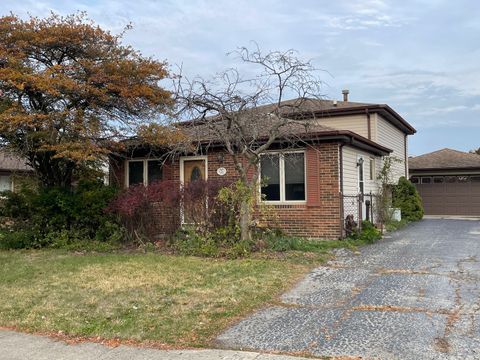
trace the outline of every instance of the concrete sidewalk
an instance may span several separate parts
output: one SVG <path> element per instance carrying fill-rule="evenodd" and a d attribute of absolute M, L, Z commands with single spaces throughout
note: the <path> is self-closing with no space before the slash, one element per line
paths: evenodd
<path fill-rule="evenodd" d="M 111 348 L 99 344 L 91 343 L 83 343 L 75 345 L 69 345 L 63 341 L 59 341 L 43 336 L 39 336 L 8 331 L 0 330 L 0 359 L 3 360 L 151 360 L 155 359 L 170 360 L 185 360 L 189 359 L 202 360 L 239 360 L 243 359 L 250 360 L 298 360 L 302 358 L 296 357 L 248 352 L 223 350 L 174 350 L 170 351 L 122 346 Z"/>

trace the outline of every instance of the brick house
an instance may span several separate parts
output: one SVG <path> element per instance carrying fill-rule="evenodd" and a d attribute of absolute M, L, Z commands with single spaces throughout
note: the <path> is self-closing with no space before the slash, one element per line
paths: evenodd
<path fill-rule="evenodd" d="M 283 229 L 287 234 L 312 238 L 333 239 L 342 237 L 343 209 L 342 193 L 355 195 L 376 190 L 376 172 L 382 163 L 382 157 L 393 154 L 405 161 L 395 169 L 395 177 L 407 176 L 407 136 L 416 132 L 410 125 L 388 106 L 341 101 L 312 100 L 305 111 L 295 115 L 309 127 L 290 127 L 284 136 L 295 135 L 300 140 L 293 146 L 286 147 L 283 135 L 261 156 L 260 169 L 262 179 L 268 179 L 265 186 L 259 189 L 265 202 L 270 205 L 275 214 L 269 225 Z M 193 179 L 222 179 L 235 180 L 237 176 L 232 159 L 222 147 L 222 143 L 209 140 L 202 145 L 202 139 L 208 137 L 197 124 L 191 134 L 200 140 L 198 150 L 193 153 L 162 160 L 162 150 L 152 148 L 144 144 L 138 144 L 126 154 L 111 156 L 110 169 L 111 183 L 116 183 L 125 188 L 138 183 L 148 184 L 159 179 L 172 180 L 184 183 Z M 163 210 L 159 205 L 157 224 L 159 236 L 170 233 L 181 225 L 180 216 Z M 183 125 L 188 133 L 188 122 Z"/>

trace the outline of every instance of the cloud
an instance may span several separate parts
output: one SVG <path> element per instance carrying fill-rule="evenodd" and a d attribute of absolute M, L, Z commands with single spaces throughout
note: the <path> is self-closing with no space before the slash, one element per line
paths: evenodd
<path fill-rule="evenodd" d="M 480 3 L 467 0 L 448 1 L 410 0 L 401 1 L 387 0 L 298 0 L 294 2 L 272 0 L 147 0 L 71 0 L 0 0 L 0 13 L 14 12 L 26 17 L 28 13 L 44 17 L 51 10 L 64 14 L 84 9 L 100 26 L 119 33 L 127 23 L 133 23 L 134 28 L 125 35 L 125 42 L 140 50 L 146 55 L 168 60 L 169 64 L 182 64 L 185 74 L 207 76 L 234 64 L 224 53 L 255 40 L 265 50 L 298 49 L 301 57 L 313 59 L 317 67 L 328 70 L 332 76 L 325 74 L 330 98 L 340 98 L 342 88 L 350 88 L 352 100 L 376 103 L 387 103 L 418 128 L 431 130 L 440 126 L 450 135 L 455 127 L 478 127 L 480 106 L 480 75 L 478 38 Z M 412 141 L 412 149 L 419 153 L 435 141 L 425 141 L 427 135 L 416 135 Z M 436 132 L 437 139 L 445 139 Z"/>

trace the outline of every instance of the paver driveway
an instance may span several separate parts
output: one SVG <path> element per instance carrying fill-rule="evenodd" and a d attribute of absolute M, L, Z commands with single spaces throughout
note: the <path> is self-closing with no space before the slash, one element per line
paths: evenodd
<path fill-rule="evenodd" d="M 282 303 L 277 306 L 259 311 L 223 333 L 218 339 L 219 345 L 232 348 L 308 353 L 313 355 L 358 356 L 365 358 L 397 359 L 480 359 L 480 221 L 452 220 L 424 220 L 398 232 L 376 244 L 362 248 L 360 255 L 343 252 L 332 262 L 315 270 L 292 290 L 281 297 Z"/>

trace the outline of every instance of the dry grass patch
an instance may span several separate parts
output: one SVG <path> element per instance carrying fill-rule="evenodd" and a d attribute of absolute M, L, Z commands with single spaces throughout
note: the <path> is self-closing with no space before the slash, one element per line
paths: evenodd
<path fill-rule="evenodd" d="M 264 304 L 272 302 L 299 277 L 310 269 L 311 265 L 285 259 L 264 259 L 218 260 L 150 254 L 86 254 L 82 256 L 61 251 L 22 251 L 0 252 L 0 325 L 35 332 L 60 332 L 69 336 L 129 339 L 140 342 L 154 342 L 181 347 L 208 345 L 211 338 L 233 321 Z"/>

